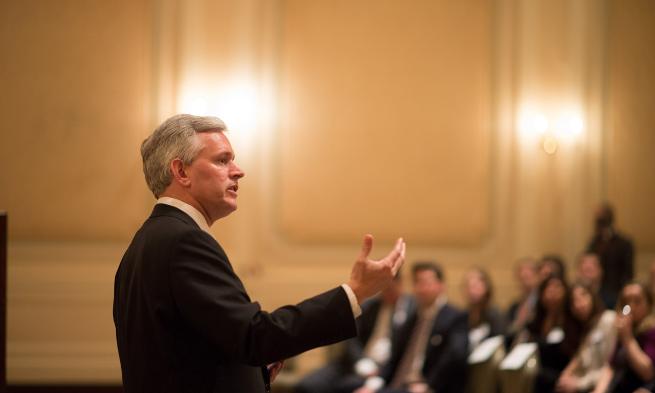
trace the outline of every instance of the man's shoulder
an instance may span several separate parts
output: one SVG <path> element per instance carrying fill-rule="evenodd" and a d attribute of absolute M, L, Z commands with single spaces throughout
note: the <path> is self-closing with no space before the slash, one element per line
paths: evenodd
<path fill-rule="evenodd" d="M 459 324 L 466 324 L 467 318 L 467 312 L 457 307 L 450 303 L 446 303 L 441 308 L 437 317 L 438 322 L 446 326 L 450 326 L 454 327 Z"/>
<path fill-rule="evenodd" d="M 152 213 L 146 220 L 142 226 L 140 232 L 162 237 L 169 239 L 183 237 L 186 235 L 193 237 L 210 241 L 215 241 L 212 236 L 199 227 L 197 223 L 188 215 L 184 212 L 172 206 L 161 204 L 157 204 L 154 208 Z"/>
<path fill-rule="evenodd" d="M 209 234 L 200 228 L 191 217 L 182 211 L 174 207 L 161 204 L 157 204 L 154 208 L 152 214 L 148 217 L 134 237 L 132 245 L 154 246 L 158 247 L 169 248 L 178 244 L 191 242 L 195 243 L 199 242 L 213 248 L 217 247 L 222 251 L 217 241 Z"/>
<path fill-rule="evenodd" d="M 164 225 L 173 227 L 170 229 L 196 228 L 201 230 L 189 215 L 177 208 L 166 204 L 156 204 L 151 214 L 148 218 L 145 223 L 155 227 Z"/>

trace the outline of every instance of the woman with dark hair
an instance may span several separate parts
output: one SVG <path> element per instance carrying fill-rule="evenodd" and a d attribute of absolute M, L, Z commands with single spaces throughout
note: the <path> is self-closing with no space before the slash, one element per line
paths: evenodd
<path fill-rule="evenodd" d="M 581 324 L 581 334 L 582 342 L 580 347 L 559 378 L 555 390 L 562 393 L 588 392 L 594 389 L 600 378 L 604 366 L 608 360 L 614 348 L 616 340 L 616 330 L 614 326 L 616 315 L 614 311 L 605 309 L 603 302 L 591 286 L 585 283 L 579 282 L 572 286 L 569 307 L 573 318 Z"/>
<path fill-rule="evenodd" d="M 555 385 L 560 375 L 577 349 L 581 332 L 580 324 L 574 321 L 567 306 L 569 294 L 567 285 L 564 279 L 558 275 L 550 275 L 543 280 L 539 287 L 538 294 L 538 300 L 534 319 L 527 327 L 528 341 L 538 343 L 540 366 L 535 382 L 535 393 L 550 393 L 554 391 Z"/>
<path fill-rule="evenodd" d="M 563 258 L 556 254 L 547 254 L 542 257 L 539 263 L 539 275 L 542 281 L 549 277 L 553 275 L 558 276 L 564 280 L 566 280 L 566 265 Z"/>
<path fill-rule="evenodd" d="M 469 345 L 471 349 L 475 348 L 480 342 L 489 337 L 500 335 L 504 333 L 504 319 L 500 311 L 492 304 L 493 292 L 493 286 L 490 277 L 486 271 L 478 267 L 474 267 L 466 273 L 463 282 L 463 287 L 464 297 L 467 304 L 467 309 L 469 332 Z"/>
<path fill-rule="evenodd" d="M 604 367 L 602 376 L 594 392 L 621 393 L 631 393 L 640 388 L 649 385 L 655 378 L 655 319 L 651 313 L 653 304 L 653 297 L 646 285 L 634 281 L 625 285 L 622 290 L 617 305 L 617 311 L 616 326 L 618 334 L 617 346 L 609 364 Z"/>

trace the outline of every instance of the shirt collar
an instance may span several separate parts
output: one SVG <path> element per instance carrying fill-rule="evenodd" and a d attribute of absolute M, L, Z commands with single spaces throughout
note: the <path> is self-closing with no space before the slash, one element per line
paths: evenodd
<path fill-rule="evenodd" d="M 419 310 L 419 312 L 423 317 L 430 318 L 434 317 L 447 302 L 447 295 L 440 295 L 434 302 L 433 304 L 423 310 Z"/>
<path fill-rule="evenodd" d="M 158 204 L 163 204 L 175 207 L 182 211 L 192 218 L 202 230 L 209 233 L 209 226 L 202 213 L 195 208 L 191 205 L 178 199 L 170 197 L 160 197 L 157 201 Z"/>

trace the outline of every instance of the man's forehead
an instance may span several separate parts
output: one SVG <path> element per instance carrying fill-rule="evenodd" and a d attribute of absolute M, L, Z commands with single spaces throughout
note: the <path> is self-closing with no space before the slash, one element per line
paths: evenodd
<path fill-rule="evenodd" d="M 204 132 L 197 134 L 200 140 L 203 144 L 203 149 L 208 147 L 214 150 L 228 151 L 232 152 L 232 147 L 230 142 L 225 133 L 217 130 L 218 131 L 212 131 Z"/>

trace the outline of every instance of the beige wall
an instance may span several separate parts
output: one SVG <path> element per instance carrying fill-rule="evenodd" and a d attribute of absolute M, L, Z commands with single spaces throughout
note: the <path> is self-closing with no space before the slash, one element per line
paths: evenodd
<path fill-rule="evenodd" d="M 248 174 L 241 186 L 240 210 L 211 229 L 226 248 L 253 297 L 269 308 L 295 301 L 344 281 L 364 232 L 372 232 L 378 241 L 374 253 L 381 256 L 395 236 L 407 237 L 410 260 L 435 257 L 446 266 L 451 297 L 458 302 L 460 276 L 473 263 L 487 267 L 496 283 L 499 303 L 505 305 L 514 293 L 511 265 L 518 256 L 560 252 L 571 262 L 589 237 L 593 207 L 606 197 L 617 204 L 619 226 L 635 238 L 640 276 L 655 257 L 654 211 L 649 203 L 655 181 L 655 139 L 653 53 L 655 9 L 650 1 L 408 1 L 175 1 L 4 1 L 0 7 L 0 82 L 5 93 L 0 100 L 0 158 L 5 169 L 0 176 L 0 208 L 9 211 L 10 229 L 9 267 L 8 376 L 11 382 L 114 382 L 120 380 L 111 315 L 113 274 L 127 242 L 153 203 L 142 180 L 138 152 L 140 141 L 164 118 L 178 111 L 203 108 L 227 120 L 239 162 Z M 520 137 L 515 121 L 526 102 L 554 113 L 563 104 L 581 107 L 586 129 L 575 143 L 561 143 L 555 155 L 545 154 L 539 141 Z M 318 353 L 305 354 L 305 369 L 318 361 Z"/>

